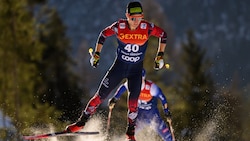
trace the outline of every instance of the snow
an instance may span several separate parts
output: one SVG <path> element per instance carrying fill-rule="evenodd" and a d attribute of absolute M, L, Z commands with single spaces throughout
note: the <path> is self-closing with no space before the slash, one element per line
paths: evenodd
<path fill-rule="evenodd" d="M 11 120 L 9 117 L 5 117 L 5 124 L 4 121 L 3 114 L 1 110 L 0 113 L 0 128 L 4 128 L 5 125 L 7 127 L 5 128 L 12 127 Z"/>

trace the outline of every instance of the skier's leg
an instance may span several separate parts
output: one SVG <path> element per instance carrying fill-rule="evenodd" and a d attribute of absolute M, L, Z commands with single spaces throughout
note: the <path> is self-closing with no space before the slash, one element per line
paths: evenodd
<path fill-rule="evenodd" d="M 137 133 L 138 135 L 140 131 L 144 129 L 147 125 L 147 122 L 146 124 L 144 120 L 140 120 L 140 119 L 138 116 L 136 120 L 135 134 L 136 135 Z M 138 115 L 139 117 L 139 112 Z"/>
<path fill-rule="evenodd" d="M 133 75 L 133 76 L 128 78 L 128 88 L 129 92 L 128 99 L 128 125 L 126 133 L 128 139 L 132 141 L 133 140 L 135 140 L 134 134 L 135 134 L 136 119 L 138 114 L 138 99 L 141 89 L 141 83 L 142 79 L 141 75 Z"/>
<path fill-rule="evenodd" d="M 156 132 L 160 135 L 163 140 L 164 141 L 172 141 L 172 136 L 170 130 L 168 126 L 164 121 L 165 120 L 161 119 L 159 114 L 155 117 L 156 127 L 154 128 Z"/>
<path fill-rule="evenodd" d="M 136 121 L 136 123 L 135 134 L 139 132 L 141 131 L 139 130 L 142 130 L 144 128 L 145 124 L 143 123 L 145 123 L 144 119 L 144 115 L 140 110 L 138 107 L 138 115 Z"/>
<path fill-rule="evenodd" d="M 88 120 L 90 116 L 94 114 L 99 105 L 104 101 L 112 90 L 120 83 L 123 78 L 121 74 L 120 76 L 120 71 L 114 71 L 114 69 L 111 69 L 111 70 L 107 72 L 101 83 L 97 92 L 90 100 L 86 106 L 85 110 L 82 113 L 82 114 L 76 123 L 74 123 L 66 127 L 66 131 L 69 132 L 76 132 L 83 128 L 85 124 Z"/>
<path fill-rule="evenodd" d="M 114 71 L 113 69 L 109 71 L 108 72 L 104 77 L 101 83 L 97 92 L 94 97 L 90 100 L 86 107 L 84 111 L 84 113 L 88 115 L 92 115 L 94 114 L 96 110 L 99 106 L 108 96 L 115 87 L 122 81 L 123 77 L 120 73 L 120 71 Z"/>

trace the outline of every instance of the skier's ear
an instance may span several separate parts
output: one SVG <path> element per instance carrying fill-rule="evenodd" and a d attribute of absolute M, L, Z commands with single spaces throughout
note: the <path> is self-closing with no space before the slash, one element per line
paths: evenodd
<path fill-rule="evenodd" d="M 128 20 L 130 15 L 127 13 L 125 13 L 126 18 L 127 18 Z"/>

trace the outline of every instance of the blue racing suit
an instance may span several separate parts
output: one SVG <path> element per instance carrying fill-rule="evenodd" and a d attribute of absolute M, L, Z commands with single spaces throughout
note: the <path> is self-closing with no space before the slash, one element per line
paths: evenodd
<path fill-rule="evenodd" d="M 160 99 L 163 105 L 167 103 L 167 100 L 165 96 L 162 92 L 161 90 L 156 84 L 149 80 L 143 80 L 140 95 L 138 101 L 138 113 L 136 131 L 137 132 L 141 129 L 142 129 L 144 125 L 148 125 L 152 124 L 156 126 L 153 128 L 161 137 L 164 141 L 172 141 L 172 138 L 171 133 L 168 126 L 160 116 L 159 111 L 157 107 L 157 103 L 158 99 Z M 117 90 L 114 96 L 115 99 L 119 99 L 122 94 L 126 91 L 128 90 L 127 82 L 126 82 L 120 86 Z"/>

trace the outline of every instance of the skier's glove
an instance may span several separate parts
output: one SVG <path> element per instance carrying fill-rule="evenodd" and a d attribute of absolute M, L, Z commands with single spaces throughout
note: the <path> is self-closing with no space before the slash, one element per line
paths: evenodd
<path fill-rule="evenodd" d="M 110 99 L 109 100 L 108 104 L 109 108 L 114 108 L 115 105 L 118 100 L 118 99 L 114 97 Z"/>
<path fill-rule="evenodd" d="M 164 61 L 163 58 L 164 52 L 158 52 L 157 56 L 155 58 L 155 64 L 154 69 L 157 70 L 161 69 L 164 65 Z"/>
<path fill-rule="evenodd" d="M 166 115 L 167 119 L 171 119 L 171 114 L 168 108 L 164 109 L 165 117 Z"/>
<path fill-rule="evenodd" d="M 92 67 L 95 68 L 96 68 L 99 63 L 100 56 L 100 52 L 95 52 L 94 55 L 91 56 L 90 62 Z"/>

